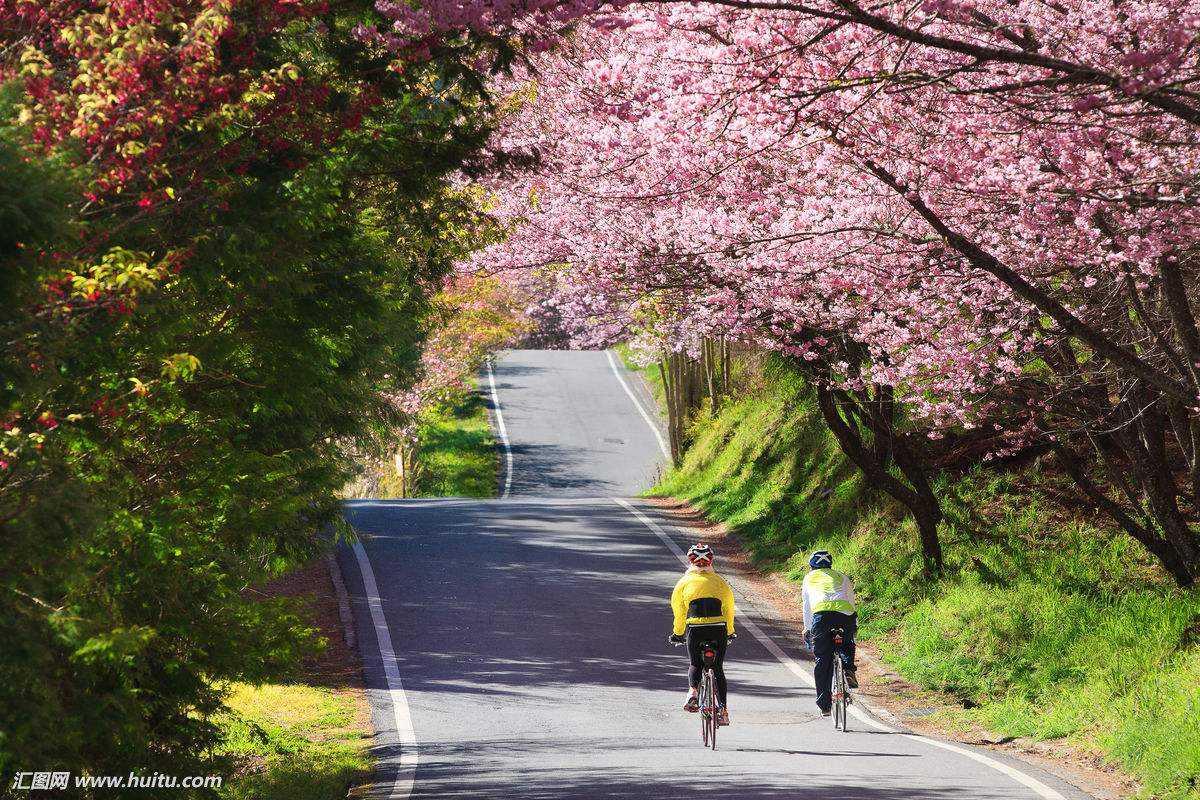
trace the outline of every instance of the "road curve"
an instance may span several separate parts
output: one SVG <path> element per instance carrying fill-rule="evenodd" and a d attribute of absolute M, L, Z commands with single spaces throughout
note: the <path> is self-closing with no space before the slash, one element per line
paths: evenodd
<path fill-rule="evenodd" d="M 680 711 L 687 666 L 681 652 L 664 644 L 670 621 L 665 597 L 681 569 L 677 553 L 685 538 L 644 507 L 622 505 L 612 498 L 634 495 L 647 486 L 662 464 L 659 446 L 603 352 L 517 351 L 499 358 L 493 371 L 513 456 L 512 496 L 503 500 L 348 501 L 345 514 L 362 538 L 361 551 L 343 547 L 341 562 L 353 603 L 376 731 L 377 776 L 363 796 L 379 798 L 799 798 L 852 800 L 1082 800 L 1088 796 L 1050 775 L 992 752 L 949 751 L 863 714 L 844 735 L 816 714 L 801 654 L 790 633 L 735 580 L 743 633 L 729 651 L 731 727 L 722 731 L 716 753 L 700 748 L 697 717 Z M 386 670 L 380 647 L 397 653 Z"/>

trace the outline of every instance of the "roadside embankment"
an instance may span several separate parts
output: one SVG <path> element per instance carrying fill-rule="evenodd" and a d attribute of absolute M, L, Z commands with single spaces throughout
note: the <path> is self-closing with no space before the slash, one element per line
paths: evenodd
<path fill-rule="evenodd" d="M 418 478 L 416 497 L 448 497 L 453 496 L 484 498 L 496 496 L 498 465 L 497 453 L 484 401 L 478 391 L 472 391 L 448 403 L 432 408 L 422 415 L 419 431 L 421 473 Z"/>
<path fill-rule="evenodd" d="M 933 714 L 943 726 L 981 726 L 1000 737 L 1028 737 L 1096 755 L 1134 776 L 1142 784 L 1137 797 L 1177 800 L 1200 798 L 1200 591 L 1177 589 L 1135 542 L 1079 509 L 1069 509 L 1055 501 L 1057 474 L 1037 461 L 1016 471 L 978 469 L 962 477 L 940 479 L 938 489 L 946 515 L 941 531 L 947 569 L 939 580 L 925 579 L 912 519 L 866 489 L 860 473 L 848 463 L 828 430 L 804 381 L 778 364 L 763 370 L 751 388 L 727 400 L 715 415 L 705 408 L 692 423 L 691 445 L 681 466 L 669 473 L 652 494 L 683 499 L 735 532 L 760 567 L 797 582 L 803 575 L 808 551 L 827 548 L 856 580 L 861 600 L 862 635 L 903 679 L 946 700 Z"/>
<path fill-rule="evenodd" d="M 220 757 L 234 768 L 219 796 L 227 800 L 343 800 L 349 788 L 367 777 L 372 766 L 368 753 L 371 730 L 361 668 L 357 655 L 344 639 L 335 591 L 326 560 L 322 559 L 274 581 L 263 592 L 269 598 L 293 598 L 325 644 L 320 651 L 305 660 L 291 680 L 260 685 L 236 684 L 229 687 L 225 710 L 216 721 L 223 735 Z"/>
<path fill-rule="evenodd" d="M 440 403 L 432 404 L 421 410 L 414 422 L 410 440 L 402 440 L 405 432 L 395 431 L 390 434 L 396 444 L 391 455 L 384 457 L 360 456 L 360 473 L 344 490 L 343 496 L 356 498 L 493 497 L 497 494 L 499 466 L 497 446 L 493 437 L 486 404 L 478 390 L 473 389 Z"/>

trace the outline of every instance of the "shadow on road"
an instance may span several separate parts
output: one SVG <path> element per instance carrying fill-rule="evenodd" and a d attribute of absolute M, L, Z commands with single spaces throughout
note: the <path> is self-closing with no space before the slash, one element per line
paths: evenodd
<path fill-rule="evenodd" d="M 727 768 L 705 766 L 706 752 L 697 746 L 694 759 L 680 761 L 678 751 L 668 754 L 676 759 L 665 770 L 642 766 L 597 769 L 587 761 L 575 768 L 538 767 L 534 759 L 525 760 L 526 767 L 511 772 L 512 757 L 537 754 L 526 740 L 492 740 L 466 745 L 441 742 L 424 744 L 413 795 L 417 798 L 521 798 L 525 800 L 609 799 L 626 800 L 692 800 L 696 798 L 721 798 L 725 800 L 775 800 L 803 798 L 822 800 L 962 800 L 963 788 L 953 785 L 921 786 L 902 779 L 897 786 L 884 786 L 887 775 L 876 773 L 868 778 L 855 775 L 851 767 L 842 779 L 832 779 L 828 773 L 810 777 L 778 767 L 759 770 L 732 771 Z M 579 738 L 536 742 L 539 751 L 565 754 L 594 752 L 598 748 L 622 746 L 609 740 Z M 820 759 L 842 755 L 877 757 L 898 755 L 872 752 L 742 751 L 738 752 L 766 752 L 815 757 L 808 763 L 816 765 Z M 989 790 L 972 787 L 969 796 L 974 800 L 1011 800 L 1013 794 L 1001 788 Z M 385 780 L 366 788 L 365 798 L 388 798 L 392 782 Z M 382 747 L 374 752 L 386 772 L 386 765 L 394 762 L 395 754 Z M 508 769 L 501 773 L 495 768 L 503 760 Z"/>
<path fill-rule="evenodd" d="M 548 686 L 570 691 L 600 686 L 676 691 L 685 687 L 686 653 L 664 641 L 670 630 L 669 591 L 681 570 L 664 571 L 661 543 L 626 513 L 610 503 L 547 506 L 532 502 L 429 504 L 373 501 L 352 506 L 348 513 L 360 534 L 368 537 L 373 560 L 383 564 L 408 564 L 401 572 L 378 576 L 406 687 L 409 691 L 475 695 L 494 699 L 538 696 Z M 731 646 L 727 671 L 734 693 L 798 702 L 812 693 L 754 681 L 753 665 L 776 667 L 776 658 L 747 635 Z M 368 671 L 368 688 L 386 689 L 382 676 Z"/>
<path fill-rule="evenodd" d="M 512 479 L 511 495 L 519 497 L 536 489 L 538 493 L 552 495 L 571 489 L 571 495 L 601 497 L 614 494 L 619 487 L 614 482 L 588 475 L 588 461 L 594 457 L 595 449 L 548 444 L 513 444 L 511 448 L 516 466 Z"/>

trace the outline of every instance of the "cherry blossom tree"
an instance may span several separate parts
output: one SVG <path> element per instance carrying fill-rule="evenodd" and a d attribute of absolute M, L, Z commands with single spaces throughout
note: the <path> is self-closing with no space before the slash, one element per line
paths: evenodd
<path fill-rule="evenodd" d="M 594 343 L 638 330 L 652 306 L 654 334 L 685 350 L 715 331 L 766 345 L 810 365 L 832 428 L 889 444 L 873 469 L 884 484 L 892 458 L 907 480 L 894 490 L 917 515 L 925 539 L 939 518 L 918 453 L 904 454 L 895 428 L 902 416 L 936 439 L 998 428 L 993 455 L 1032 443 L 1056 449 L 1086 496 L 1150 549 L 1182 584 L 1195 580 L 1200 563 L 1192 515 L 1198 487 L 1194 280 L 1196 126 L 1174 103 L 1196 67 L 1189 51 L 1150 59 L 1107 59 L 1111 70 L 1126 69 L 1121 82 L 1035 78 L 1028 71 L 1049 68 L 1000 58 L 968 63 L 958 49 L 791 7 L 731 8 L 710 4 L 661 10 L 647 4 L 599 20 L 534 62 L 526 78 L 537 94 L 509 119 L 498 147 L 538 155 L 540 167 L 521 176 L 502 173 L 493 187 L 518 233 L 479 260 L 490 269 L 558 265 L 556 306 Z M 1085 29 L 1074 43 L 1097 56 L 1133 40 L 1166 48 L 1191 18 L 1147 14 L 1105 38 Z M 971 26 L 934 9 L 921 30 L 966 32 Z M 867 442 L 838 436 L 851 453 Z M 520 96 L 520 77 L 505 89 Z"/>

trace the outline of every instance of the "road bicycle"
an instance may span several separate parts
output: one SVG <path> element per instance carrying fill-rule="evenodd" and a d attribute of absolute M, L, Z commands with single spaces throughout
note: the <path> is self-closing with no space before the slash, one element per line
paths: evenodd
<path fill-rule="evenodd" d="M 833 672 L 831 683 L 832 707 L 831 711 L 836 731 L 847 732 L 848 708 L 853 701 L 846 675 L 846 665 L 849 659 L 845 651 L 845 629 L 841 627 L 830 628 L 830 635 L 832 642 Z M 815 651 L 810 632 L 805 634 L 806 649 L 811 653 Z"/>
<path fill-rule="evenodd" d="M 717 731 L 719 727 L 717 694 L 715 672 L 715 665 L 717 654 L 717 644 L 710 640 L 700 643 L 703 668 L 698 694 L 699 706 L 699 715 L 701 722 L 701 739 L 704 746 L 716 750 Z M 730 643 L 736 638 L 736 634 L 730 634 L 726 639 Z M 672 640 L 674 646 L 682 646 L 685 642 Z"/>
<path fill-rule="evenodd" d="M 836 731 L 846 732 L 847 728 L 848 707 L 852 704 L 852 698 L 846 678 L 845 665 L 848 658 L 844 650 L 845 632 L 844 628 L 833 628 L 830 632 L 833 644 L 834 668 L 832 683 L 832 714 Z"/>

